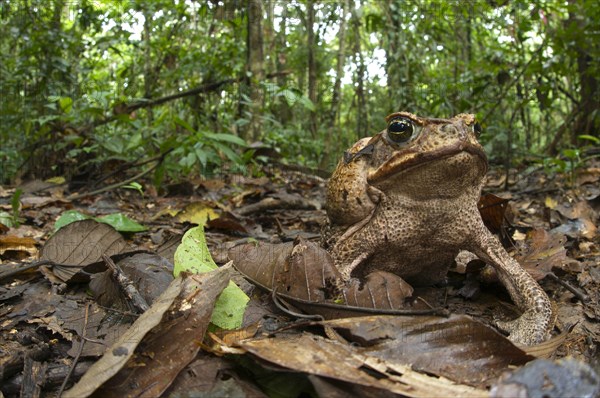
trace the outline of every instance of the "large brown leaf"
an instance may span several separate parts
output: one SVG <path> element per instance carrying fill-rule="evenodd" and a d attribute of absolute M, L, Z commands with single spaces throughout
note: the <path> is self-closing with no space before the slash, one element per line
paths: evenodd
<path fill-rule="evenodd" d="M 103 254 L 110 256 L 120 253 L 125 247 L 126 243 L 122 235 L 109 225 L 92 220 L 82 220 L 70 224 L 57 231 L 46 243 L 42 249 L 41 259 L 51 261 L 55 264 L 52 270 L 53 274 L 64 282 L 69 281 L 83 268 L 91 265 L 101 263 Z"/>
<path fill-rule="evenodd" d="M 330 255 L 315 244 L 299 238 L 295 241 L 279 244 L 261 243 L 251 243 L 237 246 L 228 251 L 229 257 L 234 263 L 235 268 L 253 282 L 265 288 L 296 298 L 313 302 L 322 302 L 335 296 L 334 290 L 340 279 L 340 275 L 334 265 Z"/>
<path fill-rule="evenodd" d="M 363 315 L 369 313 L 364 309 L 406 311 L 430 309 L 420 301 L 413 303 L 406 300 L 414 293 L 412 287 L 399 277 L 387 272 L 374 272 L 366 276 L 364 282 L 354 279 L 345 285 L 329 253 L 314 243 L 298 237 L 294 242 L 279 244 L 260 243 L 243 245 L 232 248 L 229 252 L 229 258 L 233 260 L 235 267 L 250 280 L 264 288 L 275 292 L 309 313 L 316 313 L 328 318 Z M 346 305 L 335 304 L 342 299 Z"/>
<path fill-rule="evenodd" d="M 266 338 L 242 341 L 238 344 L 245 350 L 262 359 L 291 370 L 320 376 L 378 389 L 381 395 L 386 391 L 409 397 L 444 396 L 477 397 L 487 397 L 486 391 L 467 386 L 455 384 L 446 379 L 441 379 L 412 371 L 408 363 L 403 365 L 376 358 L 368 354 L 360 353 L 356 347 L 348 344 L 342 344 L 316 335 L 305 334 L 284 334 Z"/>
<path fill-rule="evenodd" d="M 393 362 L 404 364 L 412 364 L 413 369 L 446 377 L 457 382 L 483 387 L 511 366 L 520 366 L 534 358 L 515 346 L 506 338 L 492 328 L 465 315 L 453 315 L 447 318 L 428 316 L 388 317 L 378 316 L 327 321 L 323 324 L 336 328 L 348 340 L 362 346 L 360 352 Z"/>

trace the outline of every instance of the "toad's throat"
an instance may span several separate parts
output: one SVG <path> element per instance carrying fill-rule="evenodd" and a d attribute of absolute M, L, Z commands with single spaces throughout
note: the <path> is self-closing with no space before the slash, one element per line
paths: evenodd
<path fill-rule="evenodd" d="M 387 179 L 395 175 L 428 163 L 438 161 L 463 153 L 467 153 L 480 159 L 482 167 L 481 174 L 485 175 L 488 166 L 486 154 L 480 146 L 461 142 L 454 145 L 448 146 L 434 151 L 424 152 L 418 152 L 411 150 L 400 152 L 394 156 L 374 171 L 369 174 L 367 179 L 370 184 L 374 184 Z"/>

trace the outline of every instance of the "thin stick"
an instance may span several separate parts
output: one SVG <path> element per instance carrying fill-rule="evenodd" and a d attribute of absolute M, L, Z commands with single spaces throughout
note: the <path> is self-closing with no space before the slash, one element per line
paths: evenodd
<path fill-rule="evenodd" d="M 551 272 L 547 274 L 549 278 L 558 283 L 576 296 L 580 301 L 585 303 L 589 301 L 589 296 L 580 290 L 566 282 L 561 279 L 552 272 Z"/>
<path fill-rule="evenodd" d="M 84 345 L 86 341 L 86 330 L 88 322 L 88 318 L 90 303 L 87 303 L 85 309 L 85 313 L 82 332 L 81 337 L 81 341 L 76 355 L 62 384 L 58 392 L 58 397 L 61 397 L 68 382 L 78 362 L 83 350 Z"/>
<path fill-rule="evenodd" d="M 109 269 L 113 270 L 113 276 L 115 280 L 118 284 L 122 291 L 127 297 L 131 302 L 136 309 L 141 313 L 145 312 L 149 307 L 146 301 L 141 295 L 133 283 L 122 271 L 119 266 L 114 263 L 111 258 L 103 254 L 102 257 Z"/>

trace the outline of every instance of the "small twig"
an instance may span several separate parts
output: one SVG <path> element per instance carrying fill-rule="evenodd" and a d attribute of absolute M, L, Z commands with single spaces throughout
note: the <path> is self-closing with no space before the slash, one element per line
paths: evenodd
<path fill-rule="evenodd" d="M 131 302 L 136 309 L 141 313 L 145 312 L 149 307 L 146 301 L 141 295 L 133 283 L 112 260 L 112 259 L 105 254 L 102 254 L 102 257 L 108 267 L 108 268 L 112 270 L 114 279 L 118 284 L 122 291 L 127 297 Z"/>
<path fill-rule="evenodd" d="M 573 286 L 567 282 L 561 279 L 552 272 L 551 272 L 547 274 L 549 278 L 558 283 L 576 296 L 580 301 L 585 303 L 589 301 L 589 296 L 587 295 L 579 289 Z"/>
<path fill-rule="evenodd" d="M 157 161 L 157 163 L 145 170 L 130 178 L 120 182 L 104 187 L 100 189 L 85 193 L 70 195 L 66 199 L 71 201 L 98 194 L 115 189 L 128 184 L 139 179 L 152 171 L 157 168 L 161 161 Z"/>
<path fill-rule="evenodd" d="M 85 314 L 84 318 L 80 344 L 76 355 L 62 384 L 59 390 L 57 395 L 59 398 L 61 397 L 68 382 L 71 376 L 74 371 L 77 364 L 82 353 L 84 345 L 86 341 L 86 331 L 88 322 L 88 318 L 90 303 L 87 303 L 85 309 Z"/>
<path fill-rule="evenodd" d="M 36 268 L 43 265 L 47 265 L 49 264 L 54 265 L 54 262 L 53 262 L 49 260 L 40 260 L 42 261 L 33 262 L 21 267 L 9 270 L 2 272 L 0 272 L 0 281 L 1 281 L 15 275 L 20 274 L 20 273 L 30 269 Z"/>
<path fill-rule="evenodd" d="M 289 309 L 289 305 L 277 295 L 276 289 L 273 289 L 271 297 L 276 307 L 286 314 L 297 318 L 318 321 L 324 320 L 323 316 L 316 314 L 303 314 L 293 311 Z M 286 306 L 283 305 L 285 302 Z"/>
<path fill-rule="evenodd" d="M 129 162 L 118 168 L 114 171 L 101 178 L 93 183 L 92 188 L 97 186 L 104 181 L 116 175 L 118 175 L 129 169 L 136 168 L 145 165 L 154 161 L 161 161 L 164 157 L 176 148 L 171 148 L 164 152 L 152 157 L 145 159 L 141 160 L 137 160 L 133 163 L 129 163 Z"/>

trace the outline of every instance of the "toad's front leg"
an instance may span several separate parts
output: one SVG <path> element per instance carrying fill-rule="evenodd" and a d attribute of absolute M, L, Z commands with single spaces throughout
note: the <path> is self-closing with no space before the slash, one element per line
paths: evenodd
<path fill-rule="evenodd" d="M 475 244 L 471 249 L 478 257 L 495 268 L 499 278 L 508 291 L 513 301 L 523 313 L 520 317 L 512 321 L 504 322 L 497 322 L 500 328 L 510 333 L 509 339 L 517 344 L 532 345 L 540 343 L 549 338 L 552 329 L 555 321 L 555 315 L 552 304 L 547 295 L 531 275 L 515 260 L 504 249 L 497 238 L 490 233 L 481 221 L 476 227 Z"/>

